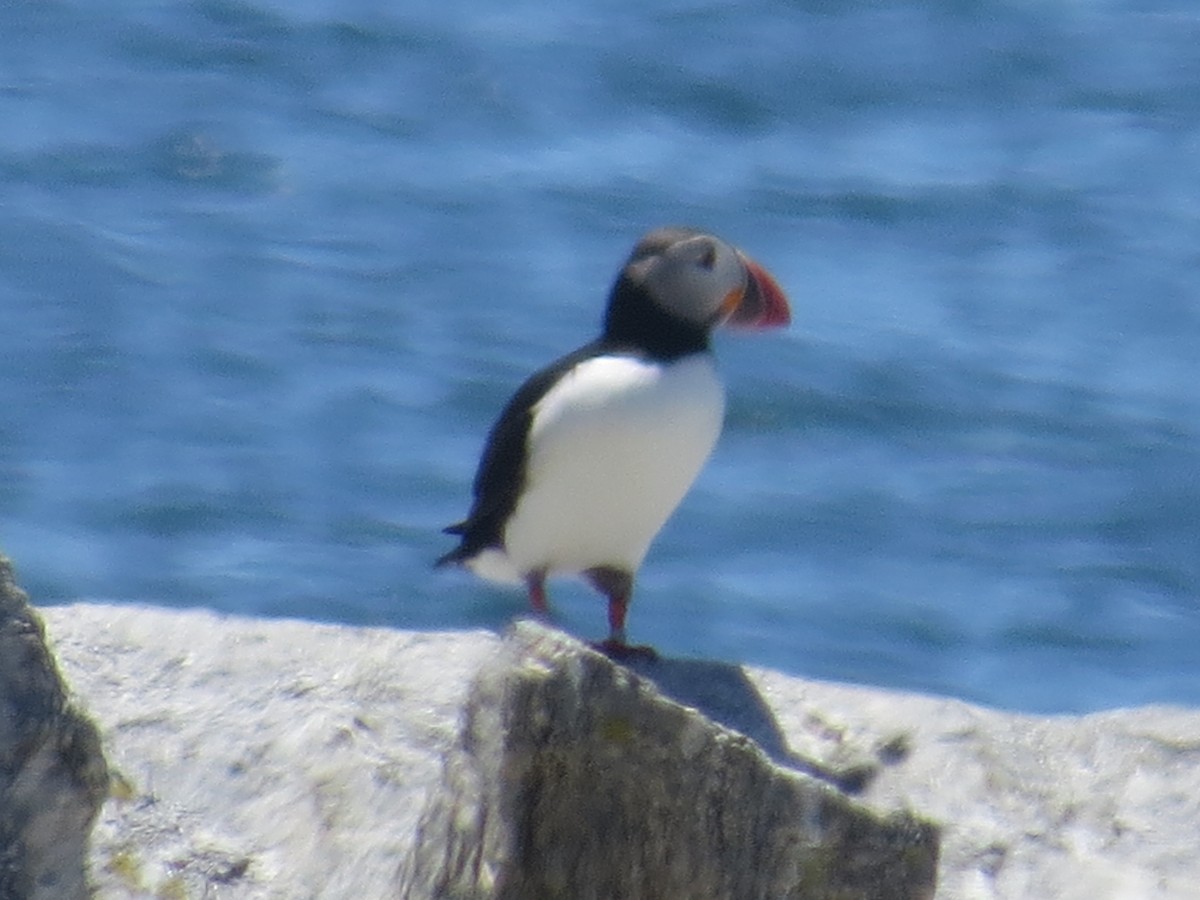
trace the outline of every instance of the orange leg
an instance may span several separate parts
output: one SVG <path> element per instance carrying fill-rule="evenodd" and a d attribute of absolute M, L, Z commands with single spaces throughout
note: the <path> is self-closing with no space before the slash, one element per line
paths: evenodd
<path fill-rule="evenodd" d="M 593 645 L 602 652 L 614 659 L 623 660 L 634 658 L 657 659 L 657 653 L 649 646 L 630 646 L 626 640 L 625 622 L 632 590 L 633 578 L 628 572 L 609 567 L 596 567 L 583 573 L 589 583 L 607 597 L 610 634 L 606 640 Z"/>
<path fill-rule="evenodd" d="M 545 587 L 545 572 L 537 571 L 527 574 L 526 579 L 526 584 L 532 609 L 539 616 L 545 617 L 549 615 L 549 610 Z"/>

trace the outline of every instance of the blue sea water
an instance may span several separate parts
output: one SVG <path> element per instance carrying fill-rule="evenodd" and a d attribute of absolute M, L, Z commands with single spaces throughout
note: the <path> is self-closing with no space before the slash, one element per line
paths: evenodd
<path fill-rule="evenodd" d="M 766 665 L 803 675 L 930 691 L 1027 711 L 1082 711 L 1149 702 L 1200 704 L 1200 14 L 1191 2 L 748 0 L 742 2 L 392 3 L 316 0 L 9 0 L 0 6 L 0 539 L 36 601 L 111 600 L 413 628 L 500 627 L 525 608 L 521 595 L 428 567 L 452 542 L 438 528 L 462 517 L 481 440 L 502 403 L 527 373 L 592 337 L 615 269 L 641 231 L 668 222 L 710 227 L 756 256 L 790 292 L 796 321 L 788 332 L 718 339 L 730 395 L 726 431 L 708 468 L 650 553 L 631 612 L 631 636 L 665 652 Z M 604 634 L 603 602 L 569 581 L 553 590 L 561 624 L 583 637 Z"/>

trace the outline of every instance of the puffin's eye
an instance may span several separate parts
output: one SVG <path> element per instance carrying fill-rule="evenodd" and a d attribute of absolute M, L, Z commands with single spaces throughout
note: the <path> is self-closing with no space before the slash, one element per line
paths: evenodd
<path fill-rule="evenodd" d="M 711 271 L 715 264 L 717 255 L 715 246 L 707 242 L 698 260 L 698 264 L 707 271 Z"/>

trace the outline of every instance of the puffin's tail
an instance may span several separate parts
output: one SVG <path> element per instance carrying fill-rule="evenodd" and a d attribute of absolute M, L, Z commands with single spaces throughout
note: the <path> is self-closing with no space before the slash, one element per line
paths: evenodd
<path fill-rule="evenodd" d="M 473 554 L 468 548 L 465 539 L 459 546 L 437 559 L 433 564 L 434 569 L 454 565 L 460 565 Z M 460 537 L 466 534 L 467 522 L 463 521 L 442 529 L 443 533 Z"/>

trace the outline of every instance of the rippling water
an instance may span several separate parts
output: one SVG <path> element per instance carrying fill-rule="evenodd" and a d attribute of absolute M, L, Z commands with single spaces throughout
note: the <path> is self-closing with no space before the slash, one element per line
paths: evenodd
<path fill-rule="evenodd" d="M 710 227 L 749 250 L 790 290 L 796 319 L 789 334 L 722 339 L 718 350 L 731 390 L 726 432 L 708 469 L 650 554 L 631 615 L 631 634 L 667 652 L 742 660 L 806 675 L 936 691 L 1014 708 L 1067 711 L 1155 701 L 1200 704 L 1200 251 L 1200 16 L 1189 3 L 820 2 L 507 4 L 443 3 L 424 11 L 380 3 L 15 2 L 0 5 L 0 539 L 36 599 L 133 601 L 408 627 L 499 627 L 525 606 L 522 597 L 427 567 L 450 544 L 437 528 L 462 516 L 481 439 L 499 407 L 527 372 L 592 336 L 614 270 L 641 231 L 671 221 Z M 604 632 L 602 603 L 568 581 L 554 593 L 564 626 L 586 637 Z"/>

